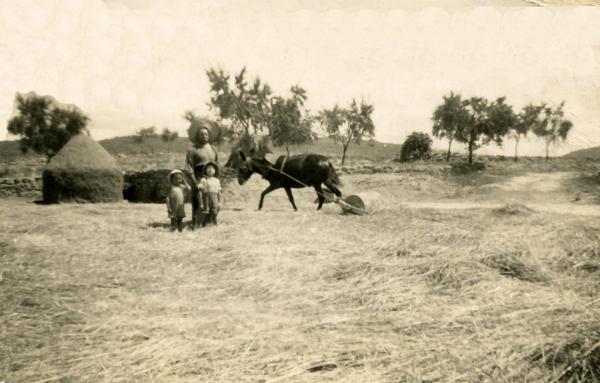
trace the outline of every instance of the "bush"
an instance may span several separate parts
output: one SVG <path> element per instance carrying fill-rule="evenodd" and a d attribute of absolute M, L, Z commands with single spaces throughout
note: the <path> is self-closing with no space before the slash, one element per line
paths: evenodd
<path fill-rule="evenodd" d="M 430 158 L 431 154 L 431 150 L 432 140 L 428 134 L 419 132 L 412 132 L 407 138 L 403 144 L 401 148 L 400 159 L 401 162 L 405 162 L 426 159 Z"/>

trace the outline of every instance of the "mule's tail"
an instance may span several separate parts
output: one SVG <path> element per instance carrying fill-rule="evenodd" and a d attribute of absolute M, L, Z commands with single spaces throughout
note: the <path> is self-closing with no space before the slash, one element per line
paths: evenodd
<path fill-rule="evenodd" d="M 329 169 L 328 176 L 328 180 L 334 185 L 339 186 L 343 186 L 343 185 L 338 176 L 331 162 L 328 162 Z"/>

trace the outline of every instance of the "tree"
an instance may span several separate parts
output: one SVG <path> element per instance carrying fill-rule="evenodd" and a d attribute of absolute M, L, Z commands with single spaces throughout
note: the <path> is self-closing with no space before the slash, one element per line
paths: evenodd
<path fill-rule="evenodd" d="M 443 96 L 443 103 L 434 110 L 432 119 L 434 124 L 433 125 L 432 133 L 434 137 L 441 139 L 445 138 L 448 139 L 449 143 L 446 161 L 449 161 L 451 154 L 451 146 L 461 126 L 466 126 L 469 116 L 466 106 L 466 101 L 462 100 L 460 94 L 455 94 L 452 92 L 447 96 Z"/>
<path fill-rule="evenodd" d="M 315 138 L 312 129 L 313 120 L 308 110 L 304 109 L 304 104 L 307 98 L 306 91 L 298 85 L 291 88 L 292 97 L 288 99 L 281 97 L 273 97 L 271 104 L 270 134 L 274 146 L 284 146 L 289 156 L 289 145 L 298 145 L 308 143 L 312 144 Z"/>
<path fill-rule="evenodd" d="M 175 131 L 171 131 L 167 128 L 164 128 L 161 134 L 161 138 L 163 142 L 167 143 L 168 151 L 169 154 L 170 152 L 170 147 L 171 143 L 177 139 L 179 134 Z"/>
<path fill-rule="evenodd" d="M 420 132 L 412 132 L 407 138 L 404 142 L 401 148 L 400 159 L 402 162 L 418 160 L 423 159 L 429 159 L 431 152 L 432 139 L 428 134 Z"/>
<path fill-rule="evenodd" d="M 465 125 L 460 126 L 455 136 L 455 140 L 466 144 L 468 152 L 468 163 L 472 164 L 474 151 L 488 144 L 493 141 L 500 146 L 511 125 L 515 120 L 510 106 L 505 103 L 505 98 L 502 97 L 491 103 L 483 97 L 472 97 L 465 102 L 466 108 L 468 114 L 468 118 Z"/>
<path fill-rule="evenodd" d="M 211 96 L 209 104 L 209 108 L 216 111 L 219 119 L 227 125 L 232 140 L 238 139 L 244 136 L 267 133 L 270 123 L 270 106 L 271 89 L 268 84 L 264 83 L 257 76 L 249 87 L 246 78 L 246 68 L 242 69 L 234 78 L 233 84 L 230 84 L 230 77 L 221 70 L 210 68 L 206 73 L 209 79 Z"/>
<path fill-rule="evenodd" d="M 541 125 L 540 115 L 544 108 L 544 105 L 536 106 L 532 104 L 527 104 L 517 116 L 517 120 L 514 126 L 509 130 L 509 136 L 515 140 L 515 150 L 514 161 L 518 161 L 518 145 L 522 137 L 527 135 L 528 132 L 535 130 L 540 123 Z"/>
<path fill-rule="evenodd" d="M 509 132 L 513 128 L 518 125 L 518 119 L 516 114 L 515 114 L 511 105 L 506 104 L 506 97 L 501 97 L 492 102 L 487 112 L 488 122 L 487 137 L 500 146 L 503 144 L 503 139 Z"/>
<path fill-rule="evenodd" d="M 135 134 L 134 137 L 135 142 L 139 144 L 143 143 L 145 139 L 157 136 L 156 129 L 154 126 L 150 126 L 152 127 L 142 128 L 138 129 Z"/>
<path fill-rule="evenodd" d="M 7 130 L 11 133 L 22 137 L 20 141 L 20 148 L 24 154 L 30 149 L 37 153 L 46 155 L 48 162 L 69 140 L 72 136 L 82 133 L 89 134 L 87 127 L 89 119 L 82 111 L 75 107 L 63 106 L 49 96 L 39 96 L 35 94 L 24 95 L 18 94 L 16 100 L 17 115 L 11 118 L 8 123 Z"/>
<path fill-rule="evenodd" d="M 153 126 L 150 127 L 138 129 L 133 137 L 135 143 L 142 145 L 145 141 L 146 140 L 152 138 L 157 137 L 156 128 Z M 151 144 L 149 145 L 151 153 L 154 153 L 154 146 Z M 142 150 L 146 149 L 147 148 L 143 147 Z"/>
<path fill-rule="evenodd" d="M 545 143 L 546 162 L 549 158 L 549 149 L 550 145 L 557 145 L 560 140 L 565 141 L 569 132 L 573 126 L 573 123 L 569 120 L 564 118 L 564 113 L 563 108 L 565 103 L 564 101 L 555 109 L 553 109 L 544 105 L 543 110 L 544 116 L 540 124 L 535 127 L 533 131 L 536 136 L 543 138 Z"/>
<path fill-rule="evenodd" d="M 344 165 L 348 147 L 351 141 L 359 145 L 364 137 L 373 138 L 375 127 L 371 117 L 375 107 L 362 101 L 359 106 L 354 98 L 348 109 L 339 108 L 337 104 L 330 110 L 325 109 L 320 112 L 317 118 L 320 123 L 325 129 L 330 138 L 336 142 L 342 144 L 343 151 L 341 165 Z"/>

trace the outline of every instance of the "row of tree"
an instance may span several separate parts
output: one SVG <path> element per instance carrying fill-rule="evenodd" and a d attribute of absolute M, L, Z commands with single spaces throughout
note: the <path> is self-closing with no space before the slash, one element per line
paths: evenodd
<path fill-rule="evenodd" d="M 308 96 L 306 90 L 298 85 L 291 86 L 288 97 L 273 94 L 272 88 L 258 77 L 249 83 L 245 68 L 232 78 L 221 69 L 210 68 L 206 73 L 210 84 L 210 97 L 208 105 L 216 117 L 216 133 L 212 134 L 213 141 L 228 140 L 242 147 L 256 135 L 269 135 L 274 146 L 284 147 L 288 155 L 290 146 L 313 143 L 317 136 L 317 131 L 320 127 L 326 135 L 342 145 L 342 166 L 350 143 L 360 144 L 363 138 L 373 138 L 375 128 L 371 117 L 375 107 L 363 100 L 359 104 L 354 98 L 347 108 L 342 108 L 337 105 L 330 109 L 323 109 L 314 115 L 306 106 Z M 183 116 L 192 124 L 196 116 L 189 111 Z"/>
<path fill-rule="evenodd" d="M 501 146 L 506 137 L 515 140 L 515 160 L 517 160 L 518 145 L 521 139 L 531 132 L 545 141 L 546 161 L 549 156 L 549 147 L 566 138 L 573 125 L 564 115 L 564 101 L 556 109 L 543 103 L 538 105 L 528 104 L 519 112 L 514 112 L 512 106 L 507 104 L 505 97 L 501 97 L 491 102 L 482 97 L 472 97 L 464 100 L 460 94 L 452 92 L 448 95 L 443 97 L 443 102 L 435 110 L 432 117 L 433 123 L 432 133 L 435 137 L 449 140 L 447 157 L 449 161 L 453 140 L 465 144 L 468 151 L 469 164 L 473 159 L 473 152 L 479 148 L 493 142 Z"/>
<path fill-rule="evenodd" d="M 143 144 L 146 140 L 158 137 L 167 144 L 167 150 L 170 154 L 170 147 L 171 143 L 175 141 L 179 137 L 178 132 L 171 130 L 167 128 L 163 128 L 160 134 L 157 133 L 156 127 L 150 126 L 151 127 L 142 128 L 138 129 L 133 137 L 135 142 L 139 144 Z"/>

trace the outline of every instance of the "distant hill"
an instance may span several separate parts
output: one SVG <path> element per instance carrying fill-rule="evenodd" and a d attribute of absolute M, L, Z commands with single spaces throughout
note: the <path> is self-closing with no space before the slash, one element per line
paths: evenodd
<path fill-rule="evenodd" d="M 157 137 L 147 138 L 141 143 L 136 142 L 133 136 L 123 136 L 98 141 L 110 154 L 148 154 L 165 152 L 178 153 L 184 153 L 191 145 L 187 137 L 180 137 L 169 145 Z M 361 145 L 351 144 L 347 153 L 347 157 L 354 159 L 384 160 L 398 157 L 401 145 L 383 143 L 376 141 L 364 141 Z M 320 153 L 335 158 L 341 158 L 342 152 L 342 146 L 327 138 L 321 138 L 312 145 L 303 145 L 290 148 L 290 154 L 310 152 Z M 24 156 L 20 150 L 18 141 L 0 141 L 0 160 L 11 160 L 26 157 L 36 157 L 41 156 L 30 151 Z M 224 143 L 218 150 L 228 154 L 231 148 L 230 143 Z M 275 148 L 276 154 L 285 153 L 285 148 Z"/>
<path fill-rule="evenodd" d="M 589 148 L 585 149 L 577 150 L 564 155 L 564 157 L 571 158 L 575 158 L 596 159 L 600 159 L 600 147 L 592 147 L 594 148 Z"/>
<path fill-rule="evenodd" d="M 36 157 L 41 156 L 31 151 L 25 154 L 23 154 L 20 148 L 19 141 L 0 141 L 0 160 L 12 160 L 27 157 Z"/>

